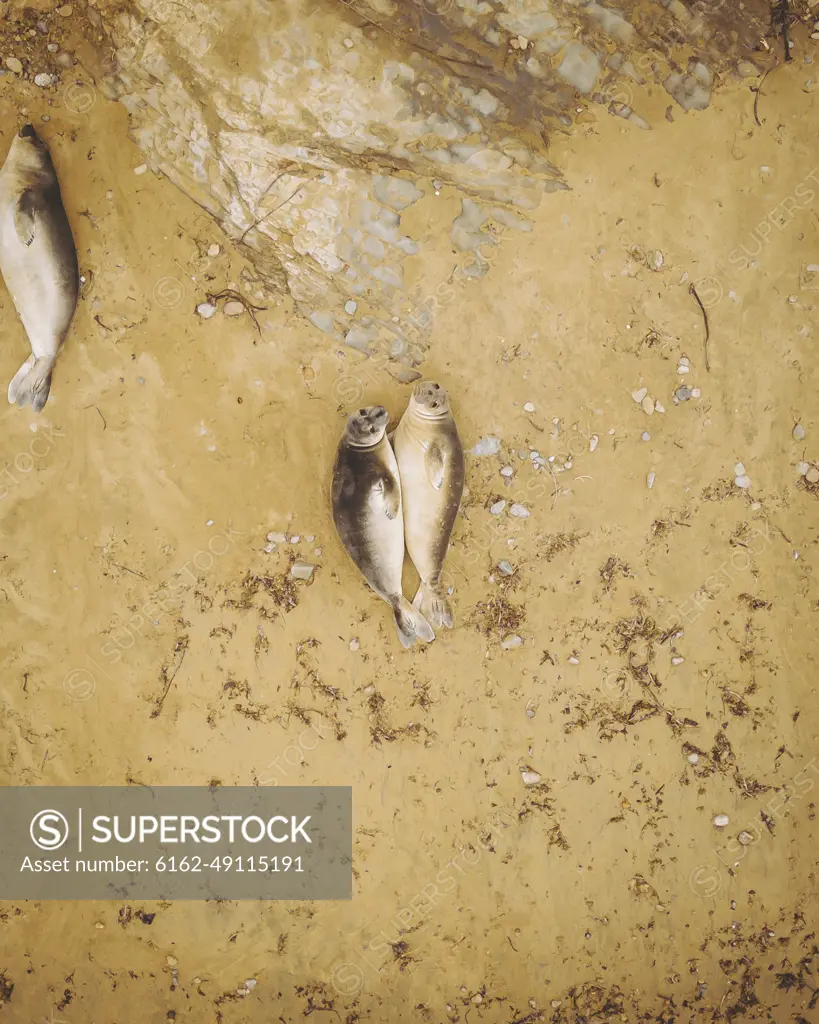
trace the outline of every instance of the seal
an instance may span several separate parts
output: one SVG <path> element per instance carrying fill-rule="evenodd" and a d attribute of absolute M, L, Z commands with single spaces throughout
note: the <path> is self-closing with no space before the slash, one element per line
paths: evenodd
<path fill-rule="evenodd" d="M 32 352 L 12 379 L 8 389 L 9 402 L 23 407 L 29 401 L 37 413 L 41 411 L 49 395 L 53 365 L 68 331 L 78 300 L 79 276 L 76 249 L 62 200 L 56 173 L 47 147 L 28 123 L 16 134 L 0 174 L 0 271 L 28 336 Z"/>
<path fill-rule="evenodd" d="M 434 640 L 434 632 L 424 617 L 402 594 L 401 581 L 404 556 L 404 526 L 402 514 L 402 492 L 395 455 L 385 433 L 390 416 L 382 406 L 362 408 L 349 417 L 336 453 L 332 485 L 332 511 L 337 532 L 347 552 L 373 590 L 392 607 L 399 638 L 404 648 L 409 647 L 419 638 L 428 642 Z"/>
<path fill-rule="evenodd" d="M 416 385 L 407 408 L 395 433 L 394 447 L 402 485 L 404 524 L 407 550 L 421 580 L 412 605 L 420 610 L 433 627 L 452 626 L 453 619 L 451 607 L 441 585 L 441 573 L 454 523 L 463 494 L 465 473 L 463 449 L 445 389 L 435 382 L 425 381 Z"/>

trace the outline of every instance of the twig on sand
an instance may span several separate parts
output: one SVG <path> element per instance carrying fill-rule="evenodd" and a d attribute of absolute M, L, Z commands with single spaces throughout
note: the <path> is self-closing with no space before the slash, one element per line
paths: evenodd
<path fill-rule="evenodd" d="M 785 55 L 785 61 L 789 62 L 793 60 L 790 50 L 790 45 L 788 32 L 789 10 L 789 4 L 788 0 L 779 0 L 776 12 L 780 25 L 782 33 Z"/>
<path fill-rule="evenodd" d="M 163 692 L 157 701 L 154 709 L 151 713 L 151 718 L 156 718 L 160 715 L 165 700 L 182 664 L 188 645 L 188 636 L 184 635 L 176 641 L 174 651 L 179 657 L 170 677 L 168 667 L 162 666 L 161 675 L 165 685 Z"/>
<path fill-rule="evenodd" d="M 209 303 L 214 304 L 221 299 L 230 299 L 239 302 L 245 309 L 248 313 L 258 333 L 261 337 L 262 332 L 256 317 L 254 311 L 266 311 L 267 307 L 254 305 L 244 296 L 240 293 L 232 289 L 225 289 L 218 293 L 207 293 L 207 299 Z"/>
<path fill-rule="evenodd" d="M 761 127 L 764 123 L 759 119 L 758 108 L 759 100 L 763 84 L 770 73 L 782 65 L 780 64 L 776 64 L 765 71 L 760 81 L 758 86 L 755 87 L 755 96 L 753 112 L 757 125 Z"/>
<path fill-rule="evenodd" d="M 709 324 L 706 310 L 696 291 L 693 282 L 690 286 L 689 291 L 694 297 L 700 307 L 704 320 L 705 332 L 704 349 L 705 363 L 706 371 L 710 372 L 708 345 L 710 334 Z"/>

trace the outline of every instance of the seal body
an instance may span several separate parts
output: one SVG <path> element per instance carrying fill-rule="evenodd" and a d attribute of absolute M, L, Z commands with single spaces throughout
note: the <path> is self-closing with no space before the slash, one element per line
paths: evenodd
<path fill-rule="evenodd" d="M 408 407 L 397 428 L 394 439 L 395 452 L 402 484 L 404 524 L 407 551 L 422 581 L 412 604 L 421 611 L 434 628 L 453 625 L 452 611 L 441 582 L 441 573 L 463 492 L 465 475 L 463 450 L 446 391 L 435 382 L 421 382 L 415 387 Z"/>
<path fill-rule="evenodd" d="M 401 582 L 404 555 L 404 527 L 402 515 L 402 491 L 394 452 L 385 435 L 389 416 L 383 407 L 376 406 L 359 410 L 349 418 L 337 451 L 333 473 L 332 492 L 332 507 L 334 523 L 344 547 L 373 590 L 392 607 L 400 641 L 405 648 L 411 646 L 417 637 L 430 642 L 434 634 L 428 622 L 402 595 Z"/>
<path fill-rule="evenodd" d="M 15 137 L 0 174 L 0 270 L 29 339 L 32 352 L 12 379 L 8 391 L 9 402 L 23 406 L 29 401 L 38 413 L 48 399 L 53 365 L 67 333 L 77 304 L 79 276 L 75 245 L 62 201 L 56 173 L 48 150 L 31 125 L 25 125 Z"/>

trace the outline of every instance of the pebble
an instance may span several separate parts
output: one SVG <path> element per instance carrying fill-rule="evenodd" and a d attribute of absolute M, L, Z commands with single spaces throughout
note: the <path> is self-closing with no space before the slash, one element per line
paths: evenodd
<path fill-rule="evenodd" d="M 661 413 L 665 413 L 665 408 L 659 401 L 655 401 L 655 412 Z"/>
<path fill-rule="evenodd" d="M 198 305 L 197 304 L 196 311 L 199 316 L 204 319 L 209 319 L 214 316 L 217 311 L 217 307 L 211 303 L 205 302 Z"/>
<path fill-rule="evenodd" d="M 734 467 L 735 476 L 740 476 L 745 475 L 746 471 L 744 466 L 740 461 Z"/>
<path fill-rule="evenodd" d="M 676 666 L 682 664 L 685 659 L 680 656 L 676 656 L 671 658 L 671 664 Z"/>
<path fill-rule="evenodd" d="M 47 48 L 49 52 L 56 53 L 59 49 L 58 44 L 54 43 L 48 43 Z"/>
<path fill-rule="evenodd" d="M 690 365 L 687 359 L 681 358 L 678 364 L 677 373 L 683 375 L 690 371 Z"/>
<path fill-rule="evenodd" d="M 504 560 L 498 563 L 498 568 L 502 574 L 508 576 L 513 575 L 514 571 L 513 567 L 509 562 Z"/>
<path fill-rule="evenodd" d="M 23 70 L 23 66 L 19 59 L 12 57 L 8 57 L 5 61 L 6 68 L 15 74 L 21 74 Z"/>
<path fill-rule="evenodd" d="M 493 436 L 487 436 L 480 439 L 472 450 L 472 454 L 479 456 L 492 455 L 497 454 L 500 450 L 500 440 Z"/>
<path fill-rule="evenodd" d="M 95 928 L 100 930 L 104 930 L 105 926 L 103 922 L 96 922 L 95 924 Z"/>
<path fill-rule="evenodd" d="M 529 786 L 538 784 L 542 778 L 541 774 L 532 770 L 521 770 L 521 776 L 522 780 L 525 785 Z"/>
<path fill-rule="evenodd" d="M 540 453 L 536 450 L 531 450 L 529 453 L 529 459 L 533 461 L 537 461 L 541 458 Z"/>
<path fill-rule="evenodd" d="M 691 389 L 683 385 L 675 391 L 674 396 L 678 401 L 688 401 L 691 397 L 692 393 Z"/>
<path fill-rule="evenodd" d="M 753 840 L 753 835 L 747 831 L 743 830 L 737 836 L 738 841 L 743 845 L 748 846 Z"/>
<path fill-rule="evenodd" d="M 656 477 L 655 473 L 652 470 L 647 476 L 647 485 L 650 490 L 653 487 Z"/>
<path fill-rule="evenodd" d="M 525 412 L 532 413 L 535 411 L 535 407 L 533 403 L 527 401 L 523 407 Z"/>
<path fill-rule="evenodd" d="M 357 303 L 353 300 L 348 300 L 345 304 L 344 308 L 346 313 L 349 315 L 353 315 L 357 309 Z"/>
<path fill-rule="evenodd" d="M 511 635 L 503 640 L 501 643 L 501 647 L 505 650 L 514 649 L 521 646 L 523 641 L 521 637 L 517 635 Z"/>
<path fill-rule="evenodd" d="M 691 397 L 695 399 L 699 398 L 701 394 L 701 392 L 699 388 L 693 388 L 691 391 Z"/>
<path fill-rule="evenodd" d="M 643 400 L 647 395 L 648 391 L 647 386 L 639 389 L 632 392 L 632 398 L 637 404 L 641 404 Z"/>
<path fill-rule="evenodd" d="M 349 644 L 349 649 L 352 651 L 358 651 L 360 647 L 360 641 L 356 638 L 352 638 Z"/>
<path fill-rule="evenodd" d="M 805 478 L 809 483 L 814 484 L 819 483 L 819 470 L 816 466 L 812 466 L 806 471 Z"/>
<path fill-rule="evenodd" d="M 53 79 L 51 75 L 47 73 L 38 73 L 34 79 L 34 84 L 39 87 L 45 88 L 51 85 L 53 81 Z"/>
<path fill-rule="evenodd" d="M 578 665 L 580 662 L 578 658 L 574 656 L 572 656 L 567 659 L 569 664 L 576 665 Z"/>
<path fill-rule="evenodd" d="M 504 478 L 510 478 L 514 475 L 514 471 L 513 467 L 509 466 L 505 466 L 501 468 L 500 473 Z"/>
<path fill-rule="evenodd" d="M 747 489 L 751 487 L 751 480 L 749 476 L 742 474 L 744 475 L 739 475 L 735 478 L 734 482 L 736 486 L 742 489 Z"/>
<path fill-rule="evenodd" d="M 699 756 L 696 752 L 688 753 L 687 759 L 690 764 L 695 765 L 699 762 Z"/>
<path fill-rule="evenodd" d="M 729 823 L 729 819 L 728 815 L 724 814 L 718 814 L 713 818 L 713 822 L 714 826 L 721 828 L 726 827 Z"/>
<path fill-rule="evenodd" d="M 509 511 L 511 515 L 520 518 L 527 518 L 530 514 L 529 510 L 522 505 L 516 503 L 511 506 Z"/>
<path fill-rule="evenodd" d="M 177 958 L 170 955 L 166 957 L 166 962 L 167 966 L 172 967 L 177 966 L 178 962 Z"/>
<path fill-rule="evenodd" d="M 493 515 L 499 515 L 503 512 L 506 507 L 507 503 L 505 500 L 500 500 L 493 503 L 490 507 L 490 513 Z"/>
<path fill-rule="evenodd" d="M 306 543 L 313 543 L 316 539 L 315 535 L 306 535 L 305 534 L 304 539 Z"/>
<path fill-rule="evenodd" d="M 223 306 L 223 311 L 226 316 L 232 317 L 242 315 L 245 310 L 244 304 L 236 300 L 230 300 Z"/>
<path fill-rule="evenodd" d="M 599 437 L 596 435 L 592 435 L 590 439 L 589 446 L 589 451 L 594 452 L 599 442 Z"/>
<path fill-rule="evenodd" d="M 134 168 L 134 175 L 141 175 L 145 174 L 148 168 L 146 164 L 141 164 Z"/>
<path fill-rule="evenodd" d="M 295 562 L 291 567 L 290 574 L 292 578 L 302 580 L 308 580 L 311 578 L 314 571 L 314 567 L 312 564 L 300 562 Z"/>
<path fill-rule="evenodd" d="M 221 251 L 221 247 L 215 243 L 210 245 L 208 249 L 208 256 L 215 257 L 219 255 Z"/>
<path fill-rule="evenodd" d="M 805 437 L 805 428 L 800 422 L 794 425 L 792 432 L 792 436 L 794 440 L 799 441 L 803 440 Z"/>
<path fill-rule="evenodd" d="M 57 12 L 61 17 L 66 18 L 70 17 L 73 13 L 73 7 L 70 5 L 64 5 L 59 8 Z"/>
<path fill-rule="evenodd" d="M 644 442 L 646 441 L 650 441 L 651 437 L 651 435 L 646 431 L 644 431 L 641 436 L 641 437 Z"/>
<path fill-rule="evenodd" d="M 653 257 L 653 269 L 658 272 L 664 265 L 664 254 L 659 250 L 655 250 Z"/>
<path fill-rule="evenodd" d="M 287 539 L 286 534 L 282 532 L 276 532 L 272 531 L 267 534 L 266 539 L 270 542 L 279 544 L 280 543 L 285 543 Z"/>
<path fill-rule="evenodd" d="M 266 554 L 270 554 L 274 552 L 277 546 L 275 543 L 270 542 L 265 545 L 263 550 Z"/>

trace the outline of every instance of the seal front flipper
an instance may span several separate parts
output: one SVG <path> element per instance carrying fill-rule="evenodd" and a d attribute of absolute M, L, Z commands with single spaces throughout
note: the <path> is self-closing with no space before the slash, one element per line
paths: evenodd
<path fill-rule="evenodd" d="M 393 478 L 384 476 L 378 481 L 377 488 L 383 504 L 383 510 L 389 519 L 393 520 L 397 517 L 400 507 L 401 494 L 399 485 Z"/>
<path fill-rule="evenodd" d="M 438 491 L 442 488 L 444 481 L 444 455 L 440 446 L 437 442 L 433 441 L 426 450 L 425 455 L 425 464 L 428 479 L 433 488 Z"/>
<path fill-rule="evenodd" d="M 35 236 L 35 214 L 36 202 L 34 193 L 28 189 L 21 193 L 14 210 L 14 217 L 15 229 L 20 242 L 26 246 L 30 246 Z"/>

